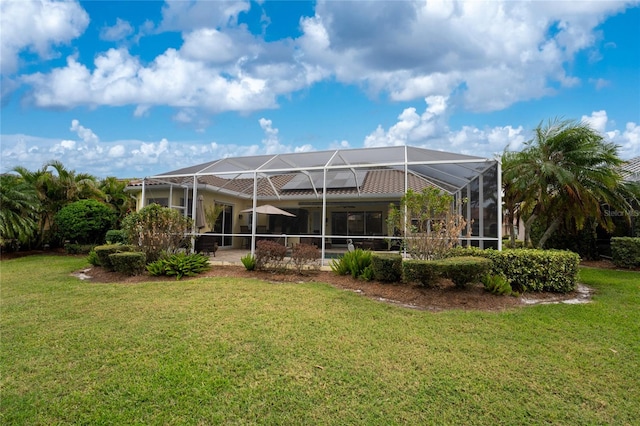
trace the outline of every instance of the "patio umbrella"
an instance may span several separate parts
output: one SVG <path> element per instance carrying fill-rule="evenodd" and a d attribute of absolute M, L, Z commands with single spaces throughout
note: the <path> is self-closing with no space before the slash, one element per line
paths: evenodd
<path fill-rule="evenodd" d="M 288 212 L 271 205 L 267 204 L 256 207 L 255 212 L 260 213 L 271 215 L 280 215 L 292 217 L 297 217 L 293 214 Z M 252 208 L 251 208 L 240 211 L 246 213 L 254 212 Z"/>
<path fill-rule="evenodd" d="M 195 217 L 196 227 L 199 229 L 206 227 L 205 220 L 204 203 L 204 199 L 202 195 L 199 195 L 197 200 L 196 209 L 196 219 Z"/>

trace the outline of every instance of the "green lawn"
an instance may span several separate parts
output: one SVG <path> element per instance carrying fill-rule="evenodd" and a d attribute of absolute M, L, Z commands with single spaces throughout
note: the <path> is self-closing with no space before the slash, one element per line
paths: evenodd
<path fill-rule="evenodd" d="M 637 424 L 640 410 L 640 273 L 582 269 L 581 281 L 597 289 L 592 303 L 585 305 L 555 305 L 535 306 L 499 313 L 454 311 L 435 314 L 390 306 L 322 284 L 272 284 L 250 280 L 211 279 L 139 284 L 101 284 L 82 282 L 68 274 L 87 265 L 83 258 L 37 256 L 1 262 L 0 423 L 5 424 L 386 424 Z"/>

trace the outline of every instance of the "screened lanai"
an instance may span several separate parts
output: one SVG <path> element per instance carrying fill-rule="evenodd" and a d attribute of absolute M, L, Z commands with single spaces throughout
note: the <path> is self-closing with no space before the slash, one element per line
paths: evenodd
<path fill-rule="evenodd" d="M 149 177 L 129 186 L 138 193 L 138 209 L 153 201 L 179 210 L 192 217 L 194 223 L 193 236 L 205 232 L 216 237 L 220 248 L 245 248 L 254 253 L 257 239 L 266 238 L 275 239 L 287 245 L 303 242 L 316 244 L 321 251 L 323 260 L 333 251 L 346 248 L 348 243 L 376 250 L 392 250 L 400 237 L 385 225 L 390 203 L 397 205 L 408 189 L 419 191 L 428 186 L 434 186 L 461 199 L 461 212 L 472 225 L 471 236 L 460 237 L 465 245 L 501 248 L 501 199 L 500 164 L 497 160 L 407 146 L 390 147 L 335 150 L 225 158 Z M 220 206 L 221 213 L 214 224 L 203 224 L 202 211 L 214 205 Z M 267 204 L 281 209 L 290 214 L 261 214 L 259 207 Z M 198 202 L 205 204 L 199 209 Z"/>

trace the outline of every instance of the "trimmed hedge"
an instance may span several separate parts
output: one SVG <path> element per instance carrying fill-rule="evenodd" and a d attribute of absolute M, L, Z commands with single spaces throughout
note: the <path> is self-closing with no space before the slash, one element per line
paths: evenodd
<path fill-rule="evenodd" d="M 137 275 L 141 273 L 145 270 L 146 256 L 143 252 L 119 252 L 108 255 L 109 259 L 115 271 L 129 275 Z"/>
<path fill-rule="evenodd" d="M 96 254 L 98 260 L 98 264 L 108 270 L 114 271 L 114 267 L 109 257 L 112 254 L 124 252 L 130 252 L 134 250 L 133 246 L 128 245 L 116 244 L 111 244 L 107 245 L 103 245 L 95 247 L 94 250 Z"/>
<path fill-rule="evenodd" d="M 437 265 L 436 268 L 441 275 L 452 280 L 456 287 L 464 288 L 467 283 L 475 282 L 479 282 L 483 276 L 488 273 L 492 266 L 492 261 L 486 258 L 469 256 L 463 257 L 453 257 L 432 261 Z"/>
<path fill-rule="evenodd" d="M 513 249 L 502 251 L 498 251 L 491 249 L 482 250 L 477 248 L 467 248 L 457 247 L 448 252 L 447 257 L 462 256 L 477 256 L 489 258 L 493 263 L 491 270 L 491 274 L 503 274 L 511 284 L 512 288 L 516 291 L 546 291 L 564 293 L 573 291 L 577 288 L 578 270 L 580 258 L 577 254 L 569 251 L 525 249 Z"/>
<path fill-rule="evenodd" d="M 432 260 L 407 260 L 402 263 L 403 280 L 406 282 L 414 282 L 426 287 L 430 287 L 435 285 L 440 277 L 451 279 L 456 287 L 463 288 L 470 282 L 479 282 L 483 276 L 487 274 L 491 268 L 492 264 L 491 260 L 476 256 L 466 256 L 462 257 L 452 257 L 444 259 Z"/>
<path fill-rule="evenodd" d="M 415 283 L 427 287 L 431 287 L 435 285 L 439 276 L 439 271 L 438 266 L 434 261 L 416 260 L 410 259 L 402 262 L 402 278 L 404 282 L 411 283 Z"/>
<path fill-rule="evenodd" d="M 371 260 L 371 266 L 373 270 L 373 278 L 378 281 L 391 282 L 399 282 L 402 278 L 402 256 L 399 254 L 376 254 L 374 253 Z"/>
<path fill-rule="evenodd" d="M 624 237 L 612 237 L 611 242 L 612 260 L 616 266 L 624 268 L 635 268 L 640 267 L 640 238 Z"/>

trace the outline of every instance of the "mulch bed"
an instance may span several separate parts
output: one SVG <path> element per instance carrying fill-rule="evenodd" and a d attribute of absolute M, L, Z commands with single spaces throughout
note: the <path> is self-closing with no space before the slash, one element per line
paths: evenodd
<path fill-rule="evenodd" d="M 527 295 L 530 303 L 525 303 L 520 297 L 498 296 L 486 292 L 481 284 L 470 285 L 464 289 L 456 288 L 449 280 L 441 280 L 437 287 L 429 288 L 399 283 L 387 283 L 357 280 L 349 276 L 340 276 L 328 271 L 320 271 L 303 275 L 299 275 L 291 271 L 287 273 L 262 271 L 248 271 L 242 266 L 213 266 L 211 270 L 199 275 L 197 278 L 212 277 L 241 278 L 256 279 L 272 283 L 303 283 L 312 282 L 327 283 L 337 288 L 354 292 L 379 301 L 409 308 L 433 311 L 441 311 L 454 309 L 492 311 L 500 311 L 530 304 L 533 298 L 540 301 L 551 300 L 567 300 L 576 297 L 576 292 L 560 295 L 556 293 L 536 293 L 535 296 Z M 84 272 L 90 277 L 87 281 L 98 283 L 115 283 L 132 284 L 150 281 L 175 281 L 175 277 L 151 277 L 147 275 L 129 276 L 107 271 L 99 267 L 94 267 Z M 182 280 L 188 280 L 193 278 L 186 277 Z"/>
<path fill-rule="evenodd" d="M 316 282 L 327 283 L 337 288 L 358 293 L 364 296 L 383 302 L 415 309 L 437 311 L 456 309 L 468 310 L 499 311 L 529 305 L 532 298 L 543 302 L 547 300 L 568 300 L 576 297 L 576 293 L 561 295 L 554 293 L 545 293 L 527 294 L 528 304 L 519 297 L 497 296 L 486 292 L 481 284 L 470 285 L 464 289 L 458 289 L 449 280 L 442 280 L 436 288 L 430 288 L 398 283 L 385 283 L 374 281 L 368 282 L 354 279 L 349 276 L 340 276 L 328 271 L 312 272 L 306 275 L 300 275 L 291 271 L 287 273 L 262 271 L 248 271 L 242 266 L 215 266 L 196 278 L 219 277 L 256 279 L 274 283 L 295 283 Z M 128 276 L 115 272 L 107 271 L 99 267 L 92 267 L 84 271 L 79 271 L 73 275 L 78 275 L 83 272 L 88 276 L 87 281 L 94 283 L 112 283 L 133 284 L 151 281 L 157 282 L 175 281 L 175 277 L 152 277 L 147 274 L 135 276 Z M 45 254 L 64 255 L 63 251 L 50 250 L 10 253 L 0 253 L 0 261 L 34 254 Z M 613 263 L 607 260 L 599 261 L 582 261 L 583 266 L 605 269 L 617 269 Z M 193 278 L 186 277 L 182 280 L 188 280 Z"/>

